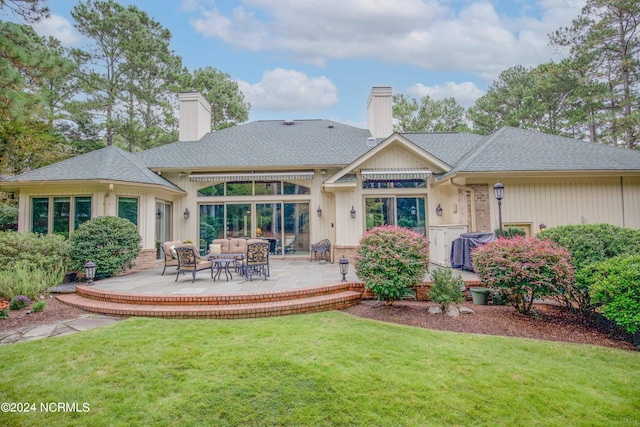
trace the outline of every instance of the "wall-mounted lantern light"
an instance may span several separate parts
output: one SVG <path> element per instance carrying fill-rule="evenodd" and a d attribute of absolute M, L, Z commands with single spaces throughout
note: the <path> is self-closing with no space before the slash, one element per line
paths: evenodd
<path fill-rule="evenodd" d="M 356 212 L 354 208 L 354 207 L 353 205 L 350 211 L 350 214 L 351 218 L 355 218 L 356 216 Z"/>
<path fill-rule="evenodd" d="M 547 228 L 547 226 L 543 223 L 542 222 L 539 226 L 539 230 L 541 231 L 545 231 Z"/>
<path fill-rule="evenodd" d="M 322 210 L 320 206 L 319 206 L 317 210 L 317 214 L 319 218 L 320 217 L 322 216 Z"/>
<path fill-rule="evenodd" d="M 188 208 L 185 208 L 185 210 L 183 214 L 184 215 L 184 219 L 189 219 L 190 215 L 190 210 L 189 212 Z"/>
<path fill-rule="evenodd" d="M 340 273 L 342 276 L 342 282 L 346 282 L 346 276 L 348 272 L 349 267 L 349 263 L 348 259 L 343 256 L 342 256 L 339 261 L 339 265 Z"/>
<path fill-rule="evenodd" d="M 415 206 L 411 206 L 410 210 L 410 214 L 413 216 L 415 216 L 417 212 L 417 210 Z"/>
<path fill-rule="evenodd" d="M 439 203 L 435 210 L 436 211 L 436 215 L 438 216 L 442 216 L 443 212 L 443 210 L 440 204 Z"/>

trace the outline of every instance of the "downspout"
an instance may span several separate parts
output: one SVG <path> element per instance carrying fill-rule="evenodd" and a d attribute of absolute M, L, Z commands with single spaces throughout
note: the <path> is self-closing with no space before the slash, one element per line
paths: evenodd
<path fill-rule="evenodd" d="M 470 194 L 470 198 L 471 220 L 471 225 L 472 231 L 476 231 L 476 220 L 475 197 L 475 193 L 474 189 L 470 187 L 457 184 L 453 181 L 453 178 L 449 178 L 449 184 L 456 188 L 464 191 L 468 191 Z"/>
<path fill-rule="evenodd" d="M 622 226 L 625 227 L 626 227 L 625 209 L 624 192 L 624 187 L 623 178 L 621 175 L 620 179 L 621 189 L 621 194 L 622 214 Z"/>

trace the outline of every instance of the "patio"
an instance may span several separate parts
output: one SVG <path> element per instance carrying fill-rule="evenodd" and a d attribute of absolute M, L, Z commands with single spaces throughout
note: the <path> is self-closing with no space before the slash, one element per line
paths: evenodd
<path fill-rule="evenodd" d="M 250 280 L 234 273 L 232 279 L 214 281 L 208 271 L 199 271 L 193 284 L 190 274 L 180 275 L 176 283 L 175 269 L 170 269 L 162 276 L 162 268 L 155 268 L 140 272 L 99 281 L 91 286 L 83 285 L 77 286 L 76 293 L 56 296 L 60 301 L 93 312 L 111 315 L 180 318 L 216 318 L 223 319 L 288 315 L 330 310 L 340 310 L 359 303 L 365 292 L 364 286 L 358 279 L 351 266 L 345 282 L 341 281 L 338 264 L 311 262 L 307 259 L 275 259 L 270 261 L 270 277 L 266 280 Z M 461 272 L 465 280 L 478 280 L 472 273 Z"/>
<path fill-rule="evenodd" d="M 306 259 L 270 259 L 270 276 L 268 280 L 256 279 L 252 281 L 234 272 L 232 280 L 226 281 L 223 273 L 220 278 L 215 281 L 211 279 L 209 271 L 201 271 L 197 273 L 195 282 L 191 284 L 191 278 L 190 274 L 180 275 L 176 283 L 175 267 L 169 267 L 163 276 L 161 267 L 151 269 L 140 272 L 98 281 L 91 287 L 95 289 L 116 292 L 156 295 L 213 295 L 259 293 L 269 293 L 304 289 L 329 285 L 342 282 L 338 263 L 322 263 L 318 261 L 311 262 Z M 460 274 L 466 280 L 477 280 L 477 276 L 470 272 L 454 268 L 454 274 Z M 352 264 L 346 277 L 347 282 L 359 282 L 354 269 Z M 438 267 L 431 264 L 430 271 Z"/>

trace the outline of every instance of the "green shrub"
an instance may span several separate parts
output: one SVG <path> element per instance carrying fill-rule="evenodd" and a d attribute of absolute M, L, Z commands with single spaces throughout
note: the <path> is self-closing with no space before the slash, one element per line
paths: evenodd
<path fill-rule="evenodd" d="M 0 231 L 16 231 L 18 226 L 18 207 L 4 204 L 0 204 Z"/>
<path fill-rule="evenodd" d="M 21 263 L 40 268 L 50 269 L 55 268 L 66 269 L 69 263 L 68 254 L 68 250 L 69 246 L 64 237 L 57 235 L 44 235 L 28 232 L 0 232 L 0 270 L 13 270 L 17 265 Z"/>
<path fill-rule="evenodd" d="M 112 277 L 134 266 L 133 260 L 140 254 L 140 243 L 142 239 L 135 225 L 127 219 L 107 216 L 94 218 L 84 223 L 72 233 L 69 240 L 70 244 L 69 254 L 71 261 L 72 269 L 82 271 L 85 263 L 90 260 L 97 264 L 96 277 L 97 279 Z"/>
<path fill-rule="evenodd" d="M 31 304 L 31 299 L 24 295 L 20 295 L 13 298 L 12 298 L 9 304 L 9 308 L 12 310 L 20 310 Z"/>
<path fill-rule="evenodd" d="M 433 281 L 429 294 L 429 299 L 434 302 L 440 305 L 442 310 L 446 311 L 449 305 L 453 303 L 458 303 L 464 301 L 464 297 L 462 290 L 465 286 L 464 281 L 460 275 L 453 276 L 451 268 L 438 268 L 430 274 Z"/>
<path fill-rule="evenodd" d="M 389 304 L 405 295 L 412 287 L 422 283 L 428 268 L 429 251 L 427 238 L 408 229 L 395 226 L 373 227 L 362 236 L 355 258 L 356 275 L 365 282 L 365 287 L 373 292 L 379 300 L 385 300 Z"/>
<path fill-rule="evenodd" d="M 637 333 L 640 329 L 640 255 L 633 256 L 618 256 L 590 266 L 591 276 L 583 278 L 589 287 L 593 303 L 599 305 L 599 309 L 603 316 L 613 321 L 630 333 Z"/>
<path fill-rule="evenodd" d="M 566 225 L 548 229 L 537 234 L 539 238 L 553 241 L 570 251 L 572 258 L 572 263 L 577 269 L 586 265 L 605 260 L 620 255 L 629 255 L 640 254 L 640 230 L 636 229 L 621 227 L 609 224 L 583 224 L 579 225 Z"/>
<path fill-rule="evenodd" d="M 37 312 L 42 312 L 45 308 L 47 304 L 47 301 L 45 300 L 40 300 L 33 303 L 31 308 L 32 312 L 36 313 Z"/>
<path fill-rule="evenodd" d="M 516 227 L 509 227 L 507 228 L 503 228 L 503 233 L 502 237 L 505 238 L 509 239 L 517 236 L 526 237 L 526 232 L 524 229 Z M 498 229 L 494 229 L 496 236 L 500 236 L 500 230 Z"/>
<path fill-rule="evenodd" d="M 538 238 L 551 240 L 570 251 L 571 255 L 571 261 L 575 268 L 575 282 L 566 288 L 559 298 L 567 308 L 588 313 L 594 309 L 589 288 L 594 270 L 593 264 L 621 255 L 629 255 L 640 254 L 640 230 L 616 226 L 609 224 L 583 224 L 560 226 L 543 231 L 538 234 Z"/>
<path fill-rule="evenodd" d="M 9 308 L 7 307 L 0 310 L 0 320 L 1 320 L 9 318 Z"/>
<path fill-rule="evenodd" d="M 0 271 L 0 296 L 7 298 L 12 298 L 17 295 L 24 295 L 34 299 L 43 294 L 47 293 L 49 288 L 61 284 L 67 269 L 53 265 L 48 268 L 33 266 L 26 263 L 20 263 L 15 266 L 13 271 Z"/>
<path fill-rule="evenodd" d="M 524 314 L 530 313 L 534 299 L 546 297 L 553 297 L 560 293 L 573 282 L 573 268 L 570 262 L 570 256 L 567 250 L 550 241 L 533 238 L 516 237 L 511 239 L 500 239 L 477 248 L 472 252 L 473 264 L 476 272 L 483 283 L 490 287 L 499 289 L 502 295 L 506 297 L 507 303 L 511 305 L 518 311 Z"/>

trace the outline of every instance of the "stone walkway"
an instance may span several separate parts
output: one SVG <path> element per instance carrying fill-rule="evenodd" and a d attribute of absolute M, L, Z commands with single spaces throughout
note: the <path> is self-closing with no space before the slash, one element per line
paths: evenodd
<path fill-rule="evenodd" d="M 114 317 L 96 314 L 87 314 L 75 319 L 61 321 L 56 323 L 25 327 L 13 330 L 4 331 L 0 331 L 0 344 L 8 344 L 27 341 L 49 337 L 67 335 L 76 332 L 91 329 L 96 327 L 110 325 L 124 318 L 118 317 Z"/>

